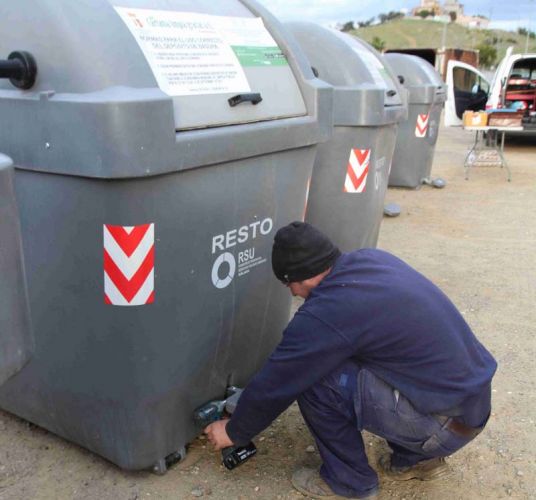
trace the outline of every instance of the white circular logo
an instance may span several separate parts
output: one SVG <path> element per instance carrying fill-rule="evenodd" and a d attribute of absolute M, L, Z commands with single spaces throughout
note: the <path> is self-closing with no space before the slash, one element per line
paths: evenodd
<path fill-rule="evenodd" d="M 226 288 L 232 281 L 234 277 L 236 269 L 236 263 L 235 258 L 230 252 L 225 252 L 218 257 L 214 263 L 212 270 L 212 275 L 211 275 L 213 284 L 216 288 L 221 289 Z M 224 278 L 220 278 L 219 272 L 221 267 L 225 262 L 229 268 L 228 273 Z"/>

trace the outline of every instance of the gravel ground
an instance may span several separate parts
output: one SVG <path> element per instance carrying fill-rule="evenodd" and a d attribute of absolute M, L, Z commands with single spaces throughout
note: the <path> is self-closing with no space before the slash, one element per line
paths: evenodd
<path fill-rule="evenodd" d="M 534 248 L 536 241 L 536 149 L 527 141 L 508 142 L 506 152 L 513 175 L 512 183 L 508 183 L 503 169 L 487 167 L 474 168 L 469 181 L 464 180 L 462 163 L 471 138 L 468 132 L 443 128 L 438 142 L 433 173 L 446 179 L 449 185 L 442 190 L 425 187 L 417 191 L 390 189 L 386 201 L 399 203 L 404 210 L 399 218 L 383 220 L 379 247 L 395 253 L 437 283 L 454 301 L 479 337 L 500 362 L 493 389 L 494 406 L 491 421 L 483 434 L 467 447 L 449 459 L 453 472 L 450 478 L 439 481 L 394 483 L 381 476 L 382 499 L 536 499 L 536 431 L 534 309 L 536 302 L 536 260 Z M 302 464 L 318 465 L 319 459 L 298 408 L 294 405 L 257 439 L 259 455 L 231 474 L 219 464 L 219 454 L 211 452 L 202 438 L 192 443 L 187 459 L 163 476 L 142 472 L 124 472 L 97 456 L 16 417 L 0 411 L 0 499 L 91 499 L 108 500 L 213 498 L 220 499 L 304 499 L 302 495 L 293 491 L 289 479 L 294 468 Z M 381 439 L 366 434 L 365 439 L 372 464 L 386 447 Z"/>

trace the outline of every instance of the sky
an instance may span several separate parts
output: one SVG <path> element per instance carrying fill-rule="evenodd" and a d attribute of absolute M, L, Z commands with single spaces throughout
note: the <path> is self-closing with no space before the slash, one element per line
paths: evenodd
<path fill-rule="evenodd" d="M 257 0 L 282 20 L 308 20 L 327 25 L 349 21 L 363 21 L 379 14 L 394 11 L 410 10 L 420 4 L 419 0 L 366 0 Z M 466 15 L 484 15 L 492 20 L 491 28 L 515 30 L 519 27 L 524 27 L 536 32 L 536 0 L 461 0 Z"/>

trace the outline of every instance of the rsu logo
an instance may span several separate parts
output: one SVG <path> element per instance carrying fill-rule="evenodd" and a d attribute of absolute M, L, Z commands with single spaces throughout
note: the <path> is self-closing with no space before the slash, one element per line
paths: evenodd
<path fill-rule="evenodd" d="M 273 221 L 270 217 L 263 220 L 251 223 L 215 236 L 212 239 L 212 255 L 218 251 L 222 251 L 213 264 L 211 276 L 212 282 L 215 287 L 219 289 L 224 289 L 232 282 L 237 270 L 237 259 L 228 249 L 255 239 L 259 237 L 268 235 L 273 230 Z M 251 247 L 238 252 L 238 266 L 247 264 L 255 258 L 255 247 Z"/>

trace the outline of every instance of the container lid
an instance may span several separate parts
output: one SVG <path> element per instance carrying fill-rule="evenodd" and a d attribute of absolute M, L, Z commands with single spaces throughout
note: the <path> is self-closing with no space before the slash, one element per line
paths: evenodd
<path fill-rule="evenodd" d="M 386 61 L 391 67 L 394 73 L 403 81 L 403 85 L 408 89 L 409 95 L 409 103 L 426 103 L 443 102 L 446 100 L 447 88 L 440 75 L 431 64 L 420 57 L 408 54 L 394 53 L 388 53 L 384 56 Z"/>
<path fill-rule="evenodd" d="M 315 144 L 331 132 L 331 87 L 315 78 L 304 56 L 292 37 L 272 15 L 252 0 L 85 0 L 18 0 L 4 5 L 0 19 L 0 60 L 14 51 L 27 51 L 37 63 L 37 80 L 32 88 L 20 91 L 6 79 L 0 79 L 0 129 L 0 149 L 12 157 L 17 167 L 98 178 L 118 178 L 148 176 Z"/>
<path fill-rule="evenodd" d="M 57 93 L 82 94 L 116 86 L 139 88 L 158 88 L 173 100 L 175 128 L 179 130 L 258 121 L 306 114 L 305 105 L 295 78 L 285 55 L 272 36 L 262 20 L 237 0 L 210 1 L 174 0 L 96 0 L 84 2 L 73 2 L 69 0 L 19 0 L 6 8 L 0 22 L 0 47 L 3 53 L 22 48 L 34 54 L 39 67 L 39 77 L 33 91 L 52 90 Z M 236 96 L 242 103 L 232 107 L 227 100 Z M 3 82 L 0 86 L 7 88 L 9 83 Z"/>
<path fill-rule="evenodd" d="M 293 22 L 286 25 L 296 38 L 307 56 L 315 72 L 319 78 L 334 86 L 334 120 L 336 125 L 372 125 L 394 121 L 398 121 L 389 108 L 404 108 L 404 99 L 395 76 L 385 64 L 381 55 L 368 44 L 352 36 L 308 22 Z"/>

